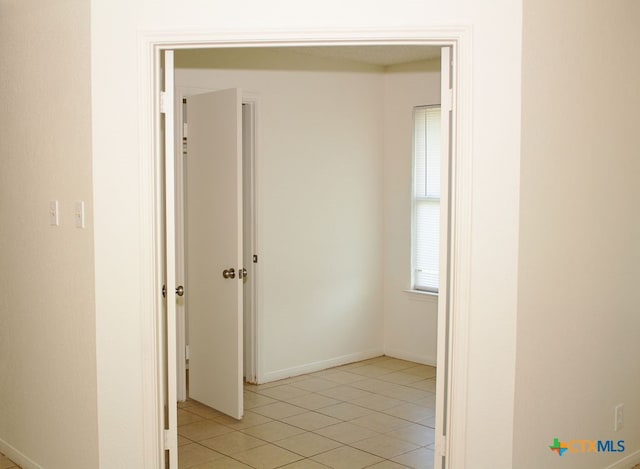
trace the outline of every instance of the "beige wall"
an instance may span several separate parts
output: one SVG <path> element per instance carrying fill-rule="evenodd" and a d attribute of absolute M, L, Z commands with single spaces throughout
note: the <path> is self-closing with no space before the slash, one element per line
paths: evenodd
<path fill-rule="evenodd" d="M 0 142 L 2 165 L 0 172 L 0 212 L 3 218 L 0 229 L 0 450 L 25 467 L 67 468 L 72 467 L 98 467 L 98 441 L 93 250 L 90 63 L 90 2 L 79 0 L 3 2 L 0 7 L 0 100 L 4 111 L 0 115 Z M 86 229 L 74 227 L 73 204 L 75 200 L 85 200 L 87 218 Z M 57 199 L 60 205 L 60 227 L 49 226 L 48 202 Z"/>
<path fill-rule="evenodd" d="M 384 343 L 385 354 L 430 364 L 436 365 L 438 296 L 408 292 L 411 287 L 411 213 L 413 109 L 417 105 L 440 104 L 440 59 L 420 63 L 400 64 L 386 69 L 385 78 L 384 107 L 385 130 L 384 187 Z"/>
<path fill-rule="evenodd" d="M 638 215 L 640 160 L 640 118 L 640 56 L 637 49 L 640 42 L 640 4 L 635 1 L 574 1 L 564 2 L 525 0 L 523 54 L 523 119 L 518 300 L 517 360 L 513 468 L 602 468 L 626 456 L 625 469 L 640 461 L 640 342 L 637 337 L 640 326 L 640 219 Z M 625 453 L 603 454 L 566 454 L 562 458 L 548 450 L 554 439 L 626 440 Z M 614 405 L 625 403 L 624 430 L 614 433 Z"/>
<path fill-rule="evenodd" d="M 269 381 L 382 354 L 382 206 L 383 76 L 379 67 L 362 65 L 351 61 L 324 59 L 290 51 L 245 49 L 240 51 L 180 51 L 176 53 L 176 86 L 188 94 L 236 87 L 258 98 L 256 184 L 259 262 L 257 268 L 260 379 Z"/>

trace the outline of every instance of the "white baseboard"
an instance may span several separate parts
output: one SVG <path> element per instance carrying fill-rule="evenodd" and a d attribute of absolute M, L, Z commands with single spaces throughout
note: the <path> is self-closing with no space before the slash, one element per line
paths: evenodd
<path fill-rule="evenodd" d="M 5 441 L 0 438 L 0 452 L 6 456 L 24 469 L 43 469 L 43 467 L 36 463 L 17 449 Z"/>
<path fill-rule="evenodd" d="M 613 464 L 607 467 L 606 469 L 629 469 L 635 465 L 640 463 L 640 450 L 639 450 L 626 456 L 620 460 Z"/>
<path fill-rule="evenodd" d="M 432 357 L 424 355 L 420 355 L 395 349 L 385 348 L 384 353 L 387 356 L 391 357 L 405 360 L 436 367 L 437 365 L 437 361 L 436 356 Z"/>
<path fill-rule="evenodd" d="M 275 371 L 268 372 L 257 377 L 257 382 L 261 384 L 313 372 L 320 371 L 326 369 L 351 363 L 362 360 L 373 358 L 383 355 L 383 350 L 374 350 L 366 352 L 360 352 L 341 356 L 325 360 L 319 361 Z"/>

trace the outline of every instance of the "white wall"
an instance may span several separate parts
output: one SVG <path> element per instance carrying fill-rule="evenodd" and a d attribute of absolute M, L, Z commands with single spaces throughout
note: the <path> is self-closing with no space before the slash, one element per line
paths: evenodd
<path fill-rule="evenodd" d="M 0 99 L 3 110 L 0 114 L 0 150 L 2 165 L 0 172 L 0 331 L 0 450 L 25 467 L 67 468 L 72 467 L 98 467 L 98 444 L 92 203 L 90 59 L 90 2 L 78 0 L 3 2 L 0 6 Z M 87 217 L 85 229 L 75 228 L 72 209 L 75 200 L 85 200 Z M 49 201 L 58 199 L 60 210 L 60 227 L 49 226 Z"/>
<path fill-rule="evenodd" d="M 148 443 L 142 430 L 144 397 L 141 378 L 149 367 L 142 359 L 141 339 L 149 333 L 139 313 L 148 279 L 140 277 L 142 266 L 138 261 L 150 237 L 141 221 L 139 208 L 147 194 L 140 194 L 141 159 L 149 156 L 140 153 L 139 130 L 147 116 L 140 115 L 138 84 L 146 72 L 140 65 L 143 51 L 139 49 L 141 34 L 151 31 L 173 31 L 217 33 L 235 31 L 254 33 L 259 37 L 277 36 L 277 30 L 316 31 L 336 30 L 352 31 L 378 29 L 422 30 L 432 27 L 467 25 L 472 28 L 473 96 L 472 122 L 473 163 L 472 191 L 473 201 L 469 344 L 466 465 L 471 468 L 508 468 L 512 461 L 512 443 L 517 265 L 520 119 L 521 1 L 497 0 L 482 2 L 427 0 L 383 0 L 373 5 L 366 0 L 307 2 L 284 0 L 277 2 L 194 1 L 187 3 L 174 0 L 116 0 L 109 2 L 93 0 L 92 4 L 92 99 L 96 272 L 96 309 L 100 467 L 144 467 L 143 449 Z"/>
<path fill-rule="evenodd" d="M 267 381 L 382 354 L 382 151 L 383 130 L 382 103 L 383 78 L 379 67 L 360 65 L 349 61 L 322 59 L 288 51 L 274 50 L 206 51 L 196 50 L 176 52 L 176 86 L 180 89 L 216 90 L 236 87 L 259 98 L 256 177 L 257 182 L 258 262 L 259 359 L 261 380 Z"/>
<path fill-rule="evenodd" d="M 406 291 L 411 289 L 411 211 L 413 112 L 414 106 L 440 103 L 440 59 L 423 62 L 387 67 L 385 75 L 384 111 L 385 126 L 384 193 L 384 346 L 387 355 L 408 359 L 432 365 L 436 365 L 438 296 Z"/>
<path fill-rule="evenodd" d="M 640 342 L 637 337 L 640 330 L 640 220 L 638 216 L 640 161 L 639 155 L 640 59 L 637 48 L 640 43 L 640 3 L 632 1 L 597 2 L 583 1 L 558 2 L 534 0 L 525 2 L 523 56 L 523 120 L 518 301 L 517 360 L 513 468 L 602 468 L 625 456 L 632 457 L 618 467 L 627 468 L 640 461 Z M 566 441 L 574 439 L 627 441 L 623 454 L 566 454 L 560 458 L 549 450 L 554 438 Z M 625 403 L 625 429 L 614 433 L 614 405 Z"/>

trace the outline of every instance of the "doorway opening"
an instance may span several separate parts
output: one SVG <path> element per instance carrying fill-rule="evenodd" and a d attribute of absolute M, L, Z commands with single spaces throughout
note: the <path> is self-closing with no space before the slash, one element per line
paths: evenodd
<path fill-rule="evenodd" d="M 448 318 L 450 312 L 448 309 L 449 302 L 447 297 L 447 305 L 443 307 L 447 309 L 445 314 L 446 324 L 439 324 L 439 339 L 446 339 L 440 342 L 439 347 L 441 351 L 445 351 L 445 355 L 451 351 L 451 343 L 448 339 L 448 334 L 450 334 L 452 330 Z M 444 390 L 445 386 L 444 380 L 449 381 L 451 377 L 450 369 L 448 374 L 447 369 L 448 365 L 443 361 L 444 367 L 438 371 L 440 378 L 439 380 Z M 444 262 L 445 268 L 444 272 L 447 280 L 451 277 L 452 268 L 451 267 L 452 262 L 451 257 L 448 253 Z M 451 241 L 455 234 L 448 223 L 449 228 L 445 237 L 448 246 L 452 245 Z M 444 408 L 444 404 L 439 406 L 440 418 L 438 419 L 444 423 L 438 425 L 438 434 L 444 426 L 445 416 L 441 413 Z M 421 44 L 438 44 L 439 41 L 427 41 L 413 40 L 414 45 Z M 438 398 L 442 403 L 447 400 L 447 405 L 450 407 L 452 400 L 450 395 L 449 399 L 445 399 L 446 396 L 442 396 Z M 443 457 L 446 450 L 441 439 L 437 439 L 435 443 L 439 443 L 442 451 L 442 455 Z M 450 207 L 446 215 L 450 217 L 454 209 Z M 366 41 L 360 42 L 354 41 L 360 46 L 368 44 Z M 443 354 L 439 354 L 438 361 L 440 366 L 440 359 L 444 360 Z M 268 377 L 268 380 L 275 379 L 278 377 L 274 375 Z M 454 165 L 450 162 L 448 166 L 449 170 Z M 453 76 L 450 81 L 455 82 Z M 285 372 L 286 373 L 290 373 L 290 370 Z M 170 48 L 176 48 L 175 45 Z M 162 46 L 161 48 L 166 48 L 166 46 Z M 455 142 L 455 138 L 451 139 Z M 444 309 L 440 306 L 440 310 Z M 456 122 L 454 118 L 453 122 Z M 186 288 L 188 291 L 188 286 Z"/>
<path fill-rule="evenodd" d="M 439 105 L 441 100 L 440 47 L 419 46 L 364 46 L 336 48 L 246 48 L 175 51 L 176 98 L 198 97 L 215 90 L 237 87 L 246 102 L 247 90 L 264 101 L 262 161 L 258 179 L 262 181 L 261 208 L 266 227 L 262 234 L 269 290 L 263 306 L 267 322 L 280 322 L 280 332 L 265 331 L 267 346 L 263 353 L 266 359 L 281 352 L 268 342 L 302 342 L 296 348 L 304 357 L 267 365 L 262 382 L 367 358 L 381 353 L 432 365 L 436 365 L 437 296 L 421 293 L 413 286 L 407 253 L 411 251 L 411 218 L 407 218 L 407 202 L 412 184 L 412 140 L 415 129 L 410 120 L 415 105 Z M 276 261 L 301 274 L 293 275 L 276 272 Z M 352 322 L 359 332 L 341 330 L 343 317 Z M 382 322 L 386 323 L 384 344 L 376 343 Z M 342 261 L 338 276 L 332 259 Z M 243 153 L 250 142 L 243 131 Z M 436 167 L 429 178 L 441 179 Z M 332 344 L 326 339 L 332 326 Z M 244 267 L 254 266 L 245 258 Z M 387 171 L 395 177 L 382 177 Z M 245 349 L 245 360 L 252 355 Z M 438 232 L 438 222 L 431 229 Z M 382 305 L 383 288 L 386 304 Z M 328 351 L 317 350 L 323 345 Z"/>

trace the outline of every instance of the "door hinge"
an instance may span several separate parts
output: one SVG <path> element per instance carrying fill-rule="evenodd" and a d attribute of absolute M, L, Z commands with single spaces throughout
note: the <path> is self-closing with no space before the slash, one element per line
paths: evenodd
<path fill-rule="evenodd" d="M 189 360 L 190 356 L 190 352 L 189 345 L 186 345 L 185 348 L 185 359 L 188 360 Z"/>
<path fill-rule="evenodd" d="M 162 113 L 166 113 L 167 105 L 167 93 L 163 91 L 161 91 L 160 94 L 160 103 L 159 101 L 160 108 L 160 112 Z"/>
<path fill-rule="evenodd" d="M 176 431 L 164 430 L 164 440 L 163 442 L 164 446 L 164 450 L 169 450 L 174 449 L 174 451 L 177 447 L 177 435 Z"/>
<path fill-rule="evenodd" d="M 453 109 L 453 89 L 449 89 L 444 92 L 444 101 L 446 101 L 442 103 L 442 107 L 443 107 L 445 111 L 452 111 Z"/>

